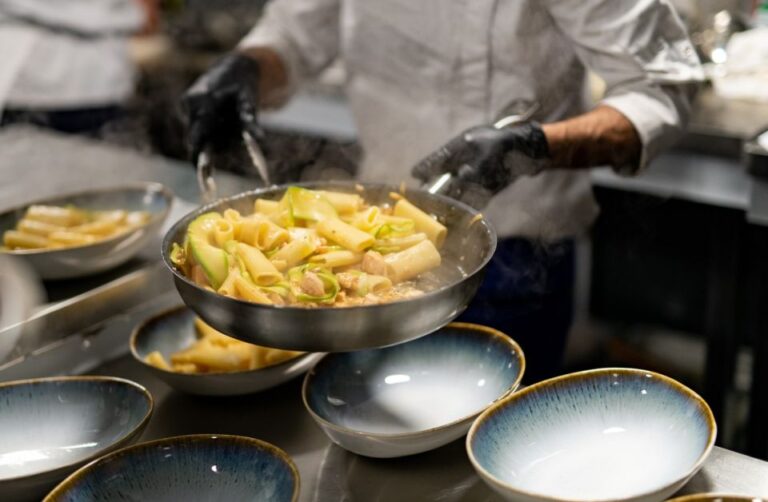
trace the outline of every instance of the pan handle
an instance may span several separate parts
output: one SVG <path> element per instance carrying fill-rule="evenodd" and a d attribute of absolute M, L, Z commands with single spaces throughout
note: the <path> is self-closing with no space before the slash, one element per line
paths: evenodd
<path fill-rule="evenodd" d="M 200 153 L 197 159 L 196 168 L 196 176 L 201 195 L 202 202 L 205 204 L 212 202 L 217 198 L 217 189 L 214 177 L 215 170 L 211 161 L 210 150 L 206 147 Z"/>
<path fill-rule="evenodd" d="M 487 193 L 481 193 L 477 190 L 466 186 L 461 182 L 450 172 L 446 172 L 431 180 L 424 184 L 423 188 L 431 194 L 441 194 L 457 199 L 463 196 L 471 206 L 478 208 L 486 205 L 487 202 L 490 197 Z M 528 122 L 540 108 L 540 104 L 536 100 L 522 112 L 509 115 L 503 117 L 494 122 L 493 127 L 499 129 L 523 123 Z"/>
<path fill-rule="evenodd" d="M 499 119 L 494 124 L 495 129 L 501 129 L 513 125 L 528 122 L 539 109 L 540 105 L 537 101 L 533 101 L 530 106 L 520 113 L 505 116 Z"/>

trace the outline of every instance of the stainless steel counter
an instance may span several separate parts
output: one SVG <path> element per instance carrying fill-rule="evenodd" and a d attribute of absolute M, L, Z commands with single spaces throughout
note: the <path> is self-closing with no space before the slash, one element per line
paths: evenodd
<path fill-rule="evenodd" d="M 142 318 L 173 303 L 175 294 L 155 282 L 153 287 L 147 287 L 147 299 L 160 295 L 150 308 L 144 307 L 130 315 L 121 314 L 100 323 L 98 330 L 85 329 L 79 339 L 82 346 L 103 348 L 103 357 L 116 358 L 96 368 L 81 366 L 72 370 L 126 377 L 145 385 L 155 398 L 155 411 L 143 439 L 191 433 L 227 433 L 248 435 L 268 441 L 286 450 L 296 462 L 302 478 L 301 501 L 420 501 L 490 501 L 498 499 L 475 474 L 466 456 L 463 441 L 458 441 L 432 452 L 400 459 L 377 460 L 360 457 L 331 444 L 304 410 L 300 397 L 300 379 L 254 396 L 223 399 L 194 398 L 174 392 L 127 356 L 127 332 Z M 116 149 L 105 145 L 28 130 L 14 130 L 0 133 L 0 206 L 10 206 L 44 195 L 91 186 L 102 186 L 119 183 L 127 179 L 144 179 L 164 182 L 184 198 L 197 198 L 193 170 L 172 162 Z M 713 491 L 768 496 L 768 463 L 725 450 L 716 448 L 700 473 L 684 488 L 683 493 Z M 32 363 L 28 368 L 39 371 L 42 365 Z M 73 342 L 71 346 L 72 358 L 78 357 Z M 68 372 L 60 365 L 55 372 Z"/>

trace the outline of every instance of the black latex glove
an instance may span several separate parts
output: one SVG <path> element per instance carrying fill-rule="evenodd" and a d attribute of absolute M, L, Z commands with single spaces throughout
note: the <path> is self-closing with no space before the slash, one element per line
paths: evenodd
<path fill-rule="evenodd" d="M 240 142 L 241 131 L 245 130 L 255 138 L 261 138 L 263 134 L 258 123 L 259 98 L 258 93 L 259 73 L 259 65 L 257 61 L 243 55 L 233 53 L 226 56 L 218 61 L 196 81 L 184 95 L 183 102 L 189 121 L 189 141 L 192 160 L 196 162 L 201 151 L 206 147 L 220 148 L 235 139 Z"/>
<path fill-rule="evenodd" d="M 550 165 L 550 155 L 546 137 L 539 124 L 534 121 L 498 129 L 492 126 L 479 126 L 468 129 L 451 140 L 439 149 L 418 163 L 412 170 L 412 175 L 424 182 L 429 182 L 448 172 L 456 177 L 459 185 L 474 185 L 487 191 L 492 195 L 497 193 L 512 183 L 521 176 L 537 174 Z M 446 195 L 457 196 L 454 192 Z"/>

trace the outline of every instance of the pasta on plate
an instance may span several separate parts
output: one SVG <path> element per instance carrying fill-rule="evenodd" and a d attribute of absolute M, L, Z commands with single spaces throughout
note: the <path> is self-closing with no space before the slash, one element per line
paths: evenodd
<path fill-rule="evenodd" d="M 277 349 L 251 344 L 226 336 L 208 325 L 198 317 L 194 322 L 198 340 L 189 347 L 171 354 L 169 363 L 159 351 L 153 351 L 146 356 L 145 362 L 160 369 L 173 372 L 198 374 L 222 372 L 232 372 L 254 370 L 276 365 L 304 354 L 300 352 Z"/>
<path fill-rule="evenodd" d="M 151 216 L 145 211 L 106 210 L 100 211 L 83 209 L 71 206 L 31 205 L 26 211 L 23 217 L 17 222 L 16 227 L 3 233 L 3 243 L 6 250 L 43 250 L 88 245 L 104 240 L 145 225 Z"/>
<path fill-rule="evenodd" d="M 382 303 L 407 298 L 424 293 L 414 281 L 441 264 L 440 248 L 447 234 L 446 226 L 398 194 L 393 194 L 393 204 L 369 205 L 360 194 L 314 190 L 290 186 L 280 200 L 256 199 L 253 214 L 244 215 L 233 209 L 202 214 L 190 223 L 183 243 L 175 243 L 171 251 L 171 260 L 176 268 L 195 283 L 223 295 L 262 304 L 315 307 L 322 306 L 339 307 Z"/>

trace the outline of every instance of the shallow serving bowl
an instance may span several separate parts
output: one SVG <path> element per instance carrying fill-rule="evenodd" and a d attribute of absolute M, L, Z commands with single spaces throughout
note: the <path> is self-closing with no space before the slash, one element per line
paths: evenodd
<path fill-rule="evenodd" d="M 0 384 L 0 493 L 3 500 L 39 499 L 52 486 L 84 463 L 128 443 L 139 435 L 149 420 L 153 406 L 152 398 L 146 389 L 131 381 L 109 377 L 58 377 L 12 382 Z"/>
<path fill-rule="evenodd" d="M 663 375 L 639 369 L 608 368 L 570 374 L 537 383 L 496 403 L 478 417 L 467 436 L 467 448 L 470 460 L 479 474 L 491 487 L 510 500 L 541 501 L 545 500 L 640 501 L 660 501 L 676 491 L 697 472 L 709 454 L 715 441 L 716 427 L 711 410 L 699 396 L 681 384 Z"/>
<path fill-rule="evenodd" d="M 331 440 L 347 450 L 370 457 L 395 457 L 429 451 L 465 435 L 474 418 L 491 403 L 512 392 L 519 384 L 525 368 L 525 358 L 517 343 L 499 331 L 475 324 L 453 323 L 436 332 L 413 341 L 387 348 L 327 355 L 306 375 L 302 391 L 305 406 Z"/>
<path fill-rule="evenodd" d="M 404 195 L 415 205 L 438 218 L 448 229 L 446 240 L 440 250 L 442 265 L 426 275 L 431 286 L 426 294 L 414 298 L 375 305 L 344 307 L 324 307 L 310 308 L 257 304 L 221 295 L 197 285 L 175 268 L 170 259 L 171 244 L 183 242 L 189 223 L 203 213 L 233 208 L 244 214 L 252 214 L 254 201 L 259 198 L 276 200 L 283 196 L 287 186 L 278 186 L 248 192 L 220 200 L 191 212 L 178 221 L 166 234 L 162 247 L 164 262 L 174 275 L 175 284 L 185 304 L 217 330 L 244 341 L 271 347 L 314 352 L 340 352 L 388 346 L 417 338 L 442 327 L 460 314 L 474 296 L 483 276 L 483 270 L 493 254 L 496 246 L 496 233 L 477 211 L 462 203 L 446 197 L 419 190 L 408 190 Z M 304 188 L 354 192 L 361 186 L 364 199 L 371 204 L 391 203 L 390 193 L 399 191 L 399 186 L 369 183 L 361 185 L 349 182 L 319 182 L 300 184 Z"/>
<path fill-rule="evenodd" d="M 36 276 L 23 260 L 13 257 L 0 254 L 0 364 L 13 352 L 18 340 L 25 328 L 22 323 L 30 319 L 35 309 L 43 300 L 42 288 Z M 27 331 L 32 327 L 26 326 Z"/>
<path fill-rule="evenodd" d="M 173 197 L 170 191 L 158 183 L 136 183 L 131 185 L 93 190 L 34 201 L 0 213 L 0 235 L 6 230 L 12 229 L 22 217 L 29 206 L 39 204 L 62 206 L 73 205 L 79 208 L 91 210 L 108 210 L 147 211 L 151 215 L 147 223 L 135 229 L 110 238 L 86 245 L 48 250 L 25 250 L 3 251 L 8 254 L 22 258 L 33 268 L 42 279 L 66 279 L 84 276 L 107 270 L 123 264 L 140 251 L 157 233 L 169 213 Z"/>
<path fill-rule="evenodd" d="M 732 494 L 716 493 L 697 493 L 673 498 L 668 500 L 668 502 L 764 502 L 766 498 L 759 496 L 752 496 Z"/>
<path fill-rule="evenodd" d="M 170 355 L 191 345 L 196 339 L 194 321 L 196 314 L 184 306 L 180 306 L 147 319 L 134 330 L 130 340 L 130 346 L 133 356 L 159 378 L 175 389 L 192 394 L 216 396 L 238 395 L 258 392 L 281 384 L 306 372 L 321 358 L 322 354 L 308 353 L 272 366 L 256 370 L 199 374 L 187 374 L 163 370 L 145 362 L 146 356 L 157 349 L 169 361 Z"/>
<path fill-rule="evenodd" d="M 253 501 L 292 502 L 297 500 L 300 487 L 299 475 L 296 466 L 285 452 L 269 443 L 248 437 L 225 435 L 190 435 L 167 438 L 138 444 L 118 451 L 94 461 L 71 475 L 58 486 L 45 498 L 45 502 L 109 502 L 117 500 L 128 500 L 162 502 L 197 501 Z"/>

